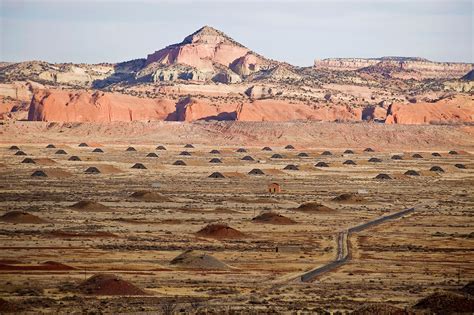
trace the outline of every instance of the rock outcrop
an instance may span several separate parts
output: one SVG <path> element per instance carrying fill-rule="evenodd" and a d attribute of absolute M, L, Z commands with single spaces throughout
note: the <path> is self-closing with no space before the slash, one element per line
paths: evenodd
<path fill-rule="evenodd" d="M 391 105 L 388 110 L 388 114 L 385 123 L 388 124 L 435 124 L 472 122 L 474 119 L 474 99 L 472 96 L 462 95 L 446 98 L 432 103 L 423 102 L 412 104 L 402 104 L 396 103 Z"/>

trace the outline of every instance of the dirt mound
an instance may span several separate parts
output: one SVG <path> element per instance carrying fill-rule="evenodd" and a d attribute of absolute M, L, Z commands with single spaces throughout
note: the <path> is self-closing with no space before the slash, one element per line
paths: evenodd
<path fill-rule="evenodd" d="M 38 164 L 43 165 L 49 166 L 47 165 L 53 165 L 57 163 L 53 160 L 49 158 L 35 158 L 35 162 Z"/>
<path fill-rule="evenodd" d="M 471 295 L 474 295 L 474 281 L 472 281 L 470 282 L 463 287 L 460 291 Z"/>
<path fill-rule="evenodd" d="M 207 226 L 203 228 L 199 231 L 196 234 L 200 236 L 205 237 L 221 239 L 226 239 L 241 238 L 245 236 L 243 233 L 233 228 L 232 228 L 225 224 L 208 224 Z"/>
<path fill-rule="evenodd" d="M 334 209 L 313 201 L 314 202 L 309 202 L 301 204 L 298 208 L 294 209 L 298 211 L 309 212 L 318 212 L 316 213 L 325 212 L 330 212 L 334 211 Z"/>
<path fill-rule="evenodd" d="M 54 271 L 75 270 L 76 268 L 58 262 L 52 261 L 47 261 L 43 263 L 38 265 L 30 265 L 20 264 L 22 265 L 14 264 L 0 264 L 0 270 L 33 271 L 47 271 L 45 270 Z"/>
<path fill-rule="evenodd" d="M 16 313 L 22 309 L 17 303 L 11 302 L 6 300 L 2 298 L 0 298 L 0 313 L 4 314 L 5 313 Z"/>
<path fill-rule="evenodd" d="M 147 295 L 145 292 L 128 281 L 124 280 L 117 276 L 112 274 L 96 274 L 86 280 L 80 284 L 78 288 L 83 294 L 92 295 Z"/>
<path fill-rule="evenodd" d="M 138 191 L 131 194 L 131 198 L 139 199 L 143 201 L 161 202 L 165 202 L 169 201 L 169 198 L 157 192 L 145 191 Z"/>
<path fill-rule="evenodd" d="M 263 223 L 281 225 L 286 225 L 293 224 L 297 223 L 293 220 L 289 218 L 274 212 L 265 212 L 252 219 L 253 222 L 258 223 Z"/>
<path fill-rule="evenodd" d="M 415 314 L 396 307 L 386 303 L 370 303 L 372 304 L 368 304 L 364 305 L 353 312 L 350 314 L 357 315 L 370 315 L 374 314 L 383 315 L 402 315 Z"/>
<path fill-rule="evenodd" d="M 343 203 L 352 203 L 361 202 L 365 201 L 364 198 L 355 194 L 349 193 L 344 193 L 332 199 L 332 201 Z"/>
<path fill-rule="evenodd" d="M 82 200 L 70 206 L 71 209 L 79 211 L 92 212 L 96 212 L 113 211 L 113 210 L 106 206 L 98 202 L 87 200 Z"/>
<path fill-rule="evenodd" d="M 32 214 L 26 212 L 18 211 L 11 211 L 6 213 L 0 217 L 0 221 L 11 223 L 26 224 L 40 224 L 46 223 L 50 222 L 46 220 Z"/>
<path fill-rule="evenodd" d="M 182 268 L 193 269 L 215 269 L 222 270 L 229 269 L 229 266 L 212 256 L 198 251 L 191 250 L 187 250 L 173 259 L 170 263 L 171 265 L 175 265 Z"/>
<path fill-rule="evenodd" d="M 474 312 L 474 298 L 469 296 L 448 292 L 436 292 L 422 299 L 415 304 L 414 309 L 421 309 L 440 314 L 465 313 L 470 313 Z"/>

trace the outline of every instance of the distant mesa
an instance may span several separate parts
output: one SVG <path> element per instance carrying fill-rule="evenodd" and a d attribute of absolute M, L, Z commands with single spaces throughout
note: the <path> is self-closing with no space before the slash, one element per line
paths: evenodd
<path fill-rule="evenodd" d="M 326 168 L 330 166 L 325 162 L 322 161 L 318 162 L 316 165 L 315 163 L 315 167 L 322 168 L 324 168 L 322 167 Z"/>
<path fill-rule="evenodd" d="M 160 145 L 156 147 L 156 150 L 167 150 L 165 146 L 161 145 Z"/>
<path fill-rule="evenodd" d="M 174 265 L 180 268 L 189 269 L 215 270 L 225 270 L 230 269 L 230 266 L 222 262 L 213 256 L 200 251 L 192 250 L 188 250 L 175 257 L 169 264 Z"/>
<path fill-rule="evenodd" d="M 81 159 L 77 156 L 72 156 L 67 160 L 72 161 L 81 161 Z"/>
<path fill-rule="evenodd" d="M 130 168 L 135 169 L 147 169 L 147 167 L 141 163 L 136 163 Z"/>
<path fill-rule="evenodd" d="M 158 156 L 156 153 L 152 152 L 151 152 L 147 154 L 146 157 L 151 158 L 157 158 Z"/>
<path fill-rule="evenodd" d="M 393 178 L 387 174 L 383 173 L 379 174 L 375 177 L 375 179 L 382 180 L 390 180 Z"/>
<path fill-rule="evenodd" d="M 297 166 L 293 164 L 290 164 L 286 166 L 285 165 L 284 170 L 298 171 L 299 170 L 298 166 Z"/>
<path fill-rule="evenodd" d="M 332 201 L 342 203 L 351 203 L 364 202 L 365 200 L 363 197 L 357 194 L 351 193 L 345 193 L 333 198 Z"/>
<path fill-rule="evenodd" d="M 92 212 L 105 212 L 112 211 L 114 210 L 98 202 L 89 200 L 82 200 L 70 206 L 70 208 L 77 211 Z"/>
<path fill-rule="evenodd" d="M 315 201 L 310 201 L 312 202 L 307 202 L 302 204 L 297 208 L 294 210 L 299 211 L 311 213 L 317 213 L 332 212 L 335 210 L 331 208 L 320 203 Z"/>
<path fill-rule="evenodd" d="M 259 169 L 253 169 L 247 173 L 250 175 L 265 175 L 263 171 Z"/>
<path fill-rule="evenodd" d="M 185 166 L 187 165 L 184 161 L 180 160 L 178 160 L 174 162 L 173 165 L 178 166 Z"/>
<path fill-rule="evenodd" d="M 320 154 L 323 156 L 331 156 L 332 154 L 333 153 L 329 151 L 325 151 Z"/>
<path fill-rule="evenodd" d="M 245 234 L 231 227 L 226 224 L 218 223 L 212 223 L 214 224 L 209 224 L 200 230 L 196 234 L 200 236 L 208 238 L 225 239 L 237 239 L 245 237 Z"/>
<path fill-rule="evenodd" d="M 81 283 L 78 287 L 79 291 L 84 294 L 88 295 L 109 296 L 135 296 L 148 295 L 147 293 L 130 282 L 123 279 L 118 276 L 111 274 L 96 274 Z"/>
<path fill-rule="evenodd" d="M 104 151 L 100 148 L 96 148 L 91 152 L 98 153 L 104 153 Z"/>
<path fill-rule="evenodd" d="M 273 224 L 278 225 L 287 225 L 293 224 L 297 223 L 293 220 L 289 218 L 275 212 L 267 211 L 266 211 L 257 216 L 252 219 L 252 222 L 257 223 Z"/>
<path fill-rule="evenodd" d="M 245 156 L 240 160 L 249 161 L 255 161 L 253 157 L 249 156 Z"/>
<path fill-rule="evenodd" d="M 40 224 L 49 223 L 49 221 L 27 212 L 19 211 L 11 211 L 6 213 L 0 217 L 0 221 L 11 223 L 22 224 Z"/>
<path fill-rule="evenodd" d="M 125 150 L 129 152 L 133 152 L 138 151 L 133 147 L 129 147 Z"/>

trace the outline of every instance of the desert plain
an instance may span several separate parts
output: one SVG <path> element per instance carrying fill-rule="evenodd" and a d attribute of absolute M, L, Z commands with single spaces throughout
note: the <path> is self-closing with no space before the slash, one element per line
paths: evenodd
<path fill-rule="evenodd" d="M 474 276 L 473 207 L 474 168 L 472 126 L 410 126 L 357 123 L 290 122 L 285 123 L 217 122 L 176 123 L 170 122 L 87 124 L 9 121 L 1 125 L 0 172 L 0 241 L 0 305 L 2 313 L 123 313 L 160 314 L 186 313 L 211 314 L 233 313 L 276 314 L 352 313 L 367 314 L 387 312 L 391 314 L 468 313 L 472 312 L 472 280 Z M 301 275 L 337 260 L 342 243 L 338 234 L 358 225 L 410 208 L 415 211 L 349 235 L 344 255 L 350 256 L 344 264 L 317 275 L 308 281 L 302 281 Z M 282 191 L 268 192 L 271 183 L 277 183 Z M 389 179 L 376 179 L 378 174 L 387 174 Z M 260 175 L 248 174 L 254 169 L 262 170 Z M 99 173 L 87 172 L 93 166 Z M 178 159 L 186 165 L 174 165 Z M 343 164 L 350 159 L 355 165 Z M 133 168 L 139 162 L 144 168 Z M 248 155 L 254 160 L 241 160 Z M 222 163 L 209 163 L 216 158 Z M 352 130 L 349 137 L 344 130 Z"/>

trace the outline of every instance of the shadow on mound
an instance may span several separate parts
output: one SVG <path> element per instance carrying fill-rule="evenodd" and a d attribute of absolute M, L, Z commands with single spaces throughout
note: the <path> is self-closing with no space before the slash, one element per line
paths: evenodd
<path fill-rule="evenodd" d="M 133 284 L 115 275 L 111 274 L 97 274 L 82 282 L 78 287 L 79 291 L 87 295 L 117 295 L 121 296 L 134 295 L 148 295 L 147 293 Z"/>
<path fill-rule="evenodd" d="M 187 250 L 173 259 L 170 263 L 172 265 L 176 265 L 177 267 L 189 269 L 219 270 L 223 270 L 231 268 L 230 266 L 222 262 L 216 258 L 212 256 L 199 251 Z"/>
<path fill-rule="evenodd" d="M 289 218 L 274 212 L 264 212 L 251 220 L 255 223 L 257 223 L 276 224 L 277 225 L 288 225 L 297 223 L 293 220 Z"/>
<path fill-rule="evenodd" d="M 113 211 L 113 210 L 106 206 L 98 202 L 86 200 L 82 200 L 69 207 L 72 209 L 78 211 L 92 212 L 96 212 Z"/>

